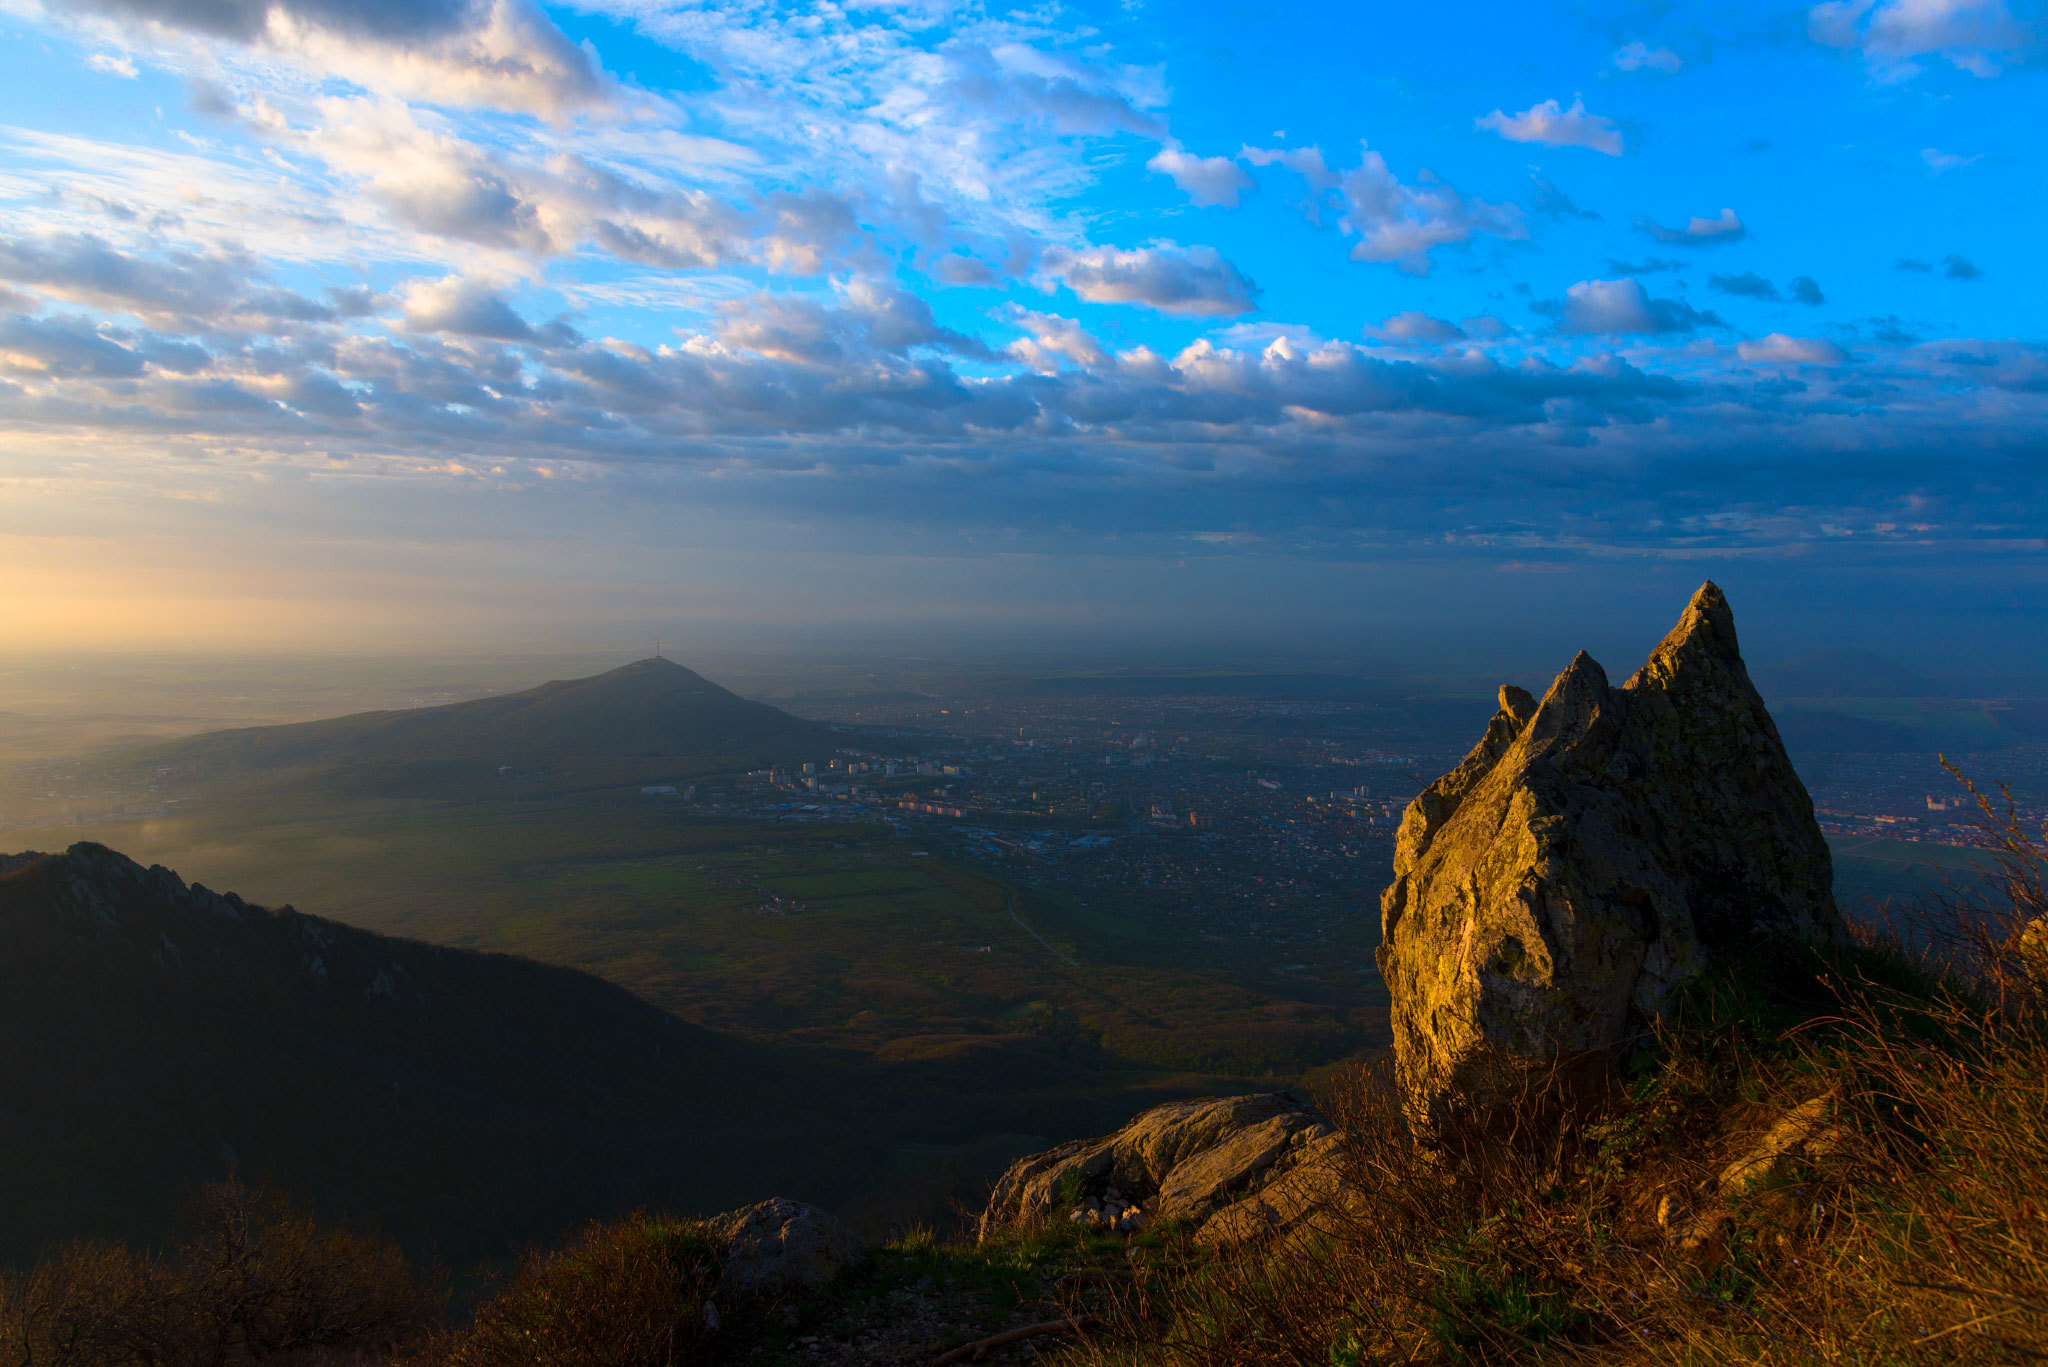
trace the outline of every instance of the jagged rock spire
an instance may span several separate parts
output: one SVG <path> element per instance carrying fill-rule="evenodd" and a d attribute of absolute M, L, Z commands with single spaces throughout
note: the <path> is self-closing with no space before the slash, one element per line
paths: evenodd
<path fill-rule="evenodd" d="M 1529 1070 L 1601 1068 L 1611 1053 L 1666 1009 L 1673 989 L 1713 964 L 1771 940 L 1827 940 L 1840 935 L 1829 852 L 1804 789 L 1741 659 L 1732 612 L 1718 586 L 1706 582 L 1643 667 L 1618 689 L 1589 655 L 1579 654 L 1538 702 L 1519 689 L 1502 688 L 1499 710 L 1468 758 L 1409 805 L 1398 837 L 1394 881 L 1383 896 L 1380 966 L 1392 996 L 1396 1070 L 1418 1122 L 1439 1125 L 1459 1103 L 1487 1107 L 1527 1084 Z"/>

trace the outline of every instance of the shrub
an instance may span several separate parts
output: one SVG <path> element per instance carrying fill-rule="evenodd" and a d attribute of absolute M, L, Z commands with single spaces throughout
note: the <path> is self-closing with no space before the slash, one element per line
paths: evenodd
<path fill-rule="evenodd" d="M 0 1279 L 0 1354 L 27 1367 L 217 1367 L 261 1360 L 308 1360 L 337 1351 L 385 1351 L 429 1327 L 443 1300 L 389 1241 L 322 1223 L 277 1192 L 229 1181 L 201 1191 L 184 1238 L 168 1252 L 150 1255 L 110 1243 L 80 1242 L 60 1250 L 24 1274 Z"/>
<path fill-rule="evenodd" d="M 640 1215 L 591 1227 L 561 1251 L 528 1253 L 467 1327 L 445 1333 L 414 1360 L 424 1367 L 680 1367 L 705 1361 L 718 1319 L 712 1298 L 719 1276 L 719 1245 L 699 1223 Z"/>

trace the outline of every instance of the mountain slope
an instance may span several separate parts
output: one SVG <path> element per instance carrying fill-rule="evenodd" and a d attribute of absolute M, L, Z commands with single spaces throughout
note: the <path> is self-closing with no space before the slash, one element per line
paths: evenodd
<path fill-rule="evenodd" d="M 236 1167 L 245 1177 L 270 1179 L 460 1260 L 552 1235 L 579 1219 L 644 1203 L 707 1211 L 763 1195 L 819 1165 L 794 1110 L 809 1087 L 772 1052 L 680 1022 L 600 979 L 507 956 L 444 949 L 364 932 L 289 910 L 258 909 L 88 843 L 62 854 L 0 856 L 0 1183 L 0 1260 L 28 1257 L 50 1241 L 90 1232 L 150 1238 L 189 1185 Z"/>
<path fill-rule="evenodd" d="M 501 767 L 516 776 L 546 775 L 566 781 L 625 782 L 654 775 L 683 775 L 830 753 L 829 732 L 769 705 L 743 699 L 669 659 L 645 659 L 590 678 L 550 682 L 521 692 L 420 709 L 373 712 L 311 722 L 213 732 L 149 751 L 145 762 L 208 777 L 245 777 L 286 770 L 354 769 L 382 788 L 466 786 L 497 777 Z"/>

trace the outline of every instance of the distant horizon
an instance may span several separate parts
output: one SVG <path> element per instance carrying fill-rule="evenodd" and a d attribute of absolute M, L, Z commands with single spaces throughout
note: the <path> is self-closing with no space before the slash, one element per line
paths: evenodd
<path fill-rule="evenodd" d="M 1212 642 L 1146 645 L 1066 641 L 1057 649 L 995 651 L 970 639 L 948 649 L 838 646 L 790 638 L 775 646 L 666 640 L 658 656 L 745 696 L 818 699 L 860 695 L 864 680 L 883 693 L 913 682 L 970 697 L 982 689 L 1025 681 L 1085 678 L 1167 680 L 1216 674 L 1219 694 L 1232 692 L 1232 679 L 1349 679 L 1364 687 L 1433 687 L 1483 694 L 1506 682 L 1538 689 L 1584 648 L 1618 681 L 1632 671 L 1662 632 L 1644 633 L 1639 647 L 1620 642 L 1486 657 L 1485 651 L 1373 656 Z M 336 686 L 352 693 L 409 687 L 464 689 L 463 696 L 481 696 L 594 676 L 657 658 L 653 644 L 451 649 L 423 648 L 236 651 L 172 650 L 16 651 L 0 674 L 0 716 L 24 694 L 45 694 L 69 675 L 85 670 L 107 687 L 141 687 L 142 678 L 175 677 L 179 687 L 210 693 L 237 687 Z M 1745 643 L 1745 659 L 1768 692 L 1790 670 L 1803 677 L 1836 674 L 1853 697 L 1859 667 L 1898 670 L 1926 680 L 1926 698 L 2048 696 L 2048 668 L 2005 672 L 1963 669 L 1862 647 L 1812 646 L 1759 655 Z"/>

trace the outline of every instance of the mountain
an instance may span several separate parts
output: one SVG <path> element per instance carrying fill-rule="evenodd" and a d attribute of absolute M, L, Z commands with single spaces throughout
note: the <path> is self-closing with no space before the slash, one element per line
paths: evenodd
<path fill-rule="evenodd" d="M 502 955 L 454 950 L 373 934 L 284 908 L 266 911 L 89 843 L 62 854 L 0 856 L 0 1188 L 0 1262 L 31 1257 L 54 1240 L 92 1234 L 154 1238 L 191 1184 L 236 1171 L 269 1180 L 456 1260 L 505 1251 L 594 1215 L 648 1205 L 709 1211 L 759 1197 L 821 1167 L 799 1112 L 811 1092 L 803 1067 L 765 1048 L 683 1023 L 593 976 Z"/>
<path fill-rule="evenodd" d="M 354 1216 L 458 1269 L 636 1207 L 708 1214 L 779 1194 L 834 1207 L 877 1226 L 907 1216 L 932 1220 L 1034 1141 L 1100 1126 L 1148 1100 L 1214 1089 L 1217 1079 L 1115 1060 L 1034 1025 L 949 1025 L 869 1053 L 714 1030 L 679 1019 L 624 989 L 575 969 L 372 933 L 282 906 L 271 911 L 85 842 L 63 853 L 0 855 L 0 1185 L 0 1265 L 31 1258 L 55 1242 L 92 1235 L 148 1242 L 166 1235 L 189 1188 L 233 1171 L 309 1198 L 327 1213 Z M 829 998 L 892 1010 L 930 1006 L 929 991 L 886 962 L 841 957 L 836 932 L 811 921 L 791 927 L 824 952 L 803 962 Z"/>
<path fill-rule="evenodd" d="M 829 731 L 768 705 L 742 698 L 672 661 L 653 657 L 589 678 L 551 682 L 520 692 L 419 709 L 371 712 L 312 722 L 214 732 L 148 751 L 142 761 L 209 777 L 245 777 L 290 770 L 352 770 L 370 786 L 387 790 L 477 788 L 501 777 L 601 784 L 709 773 L 765 762 L 822 757 L 832 750 Z"/>

